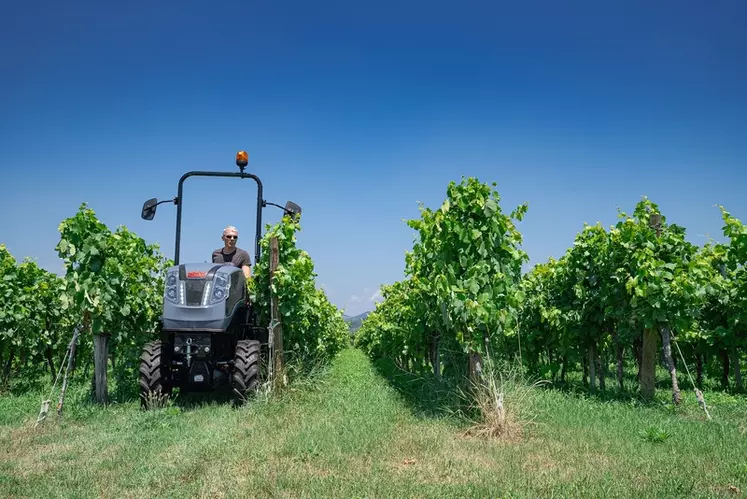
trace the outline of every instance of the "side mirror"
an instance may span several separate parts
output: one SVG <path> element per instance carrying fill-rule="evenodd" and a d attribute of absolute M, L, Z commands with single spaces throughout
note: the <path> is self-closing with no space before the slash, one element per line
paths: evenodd
<path fill-rule="evenodd" d="M 291 201 L 288 201 L 285 206 L 285 208 L 286 212 L 290 213 L 294 218 L 300 218 L 300 217 L 302 210 L 300 206 L 296 204 Z"/>
<path fill-rule="evenodd" d="M 158 202 L 156 198 L 153 198 L 146 201 L 143 205 L 141 214 L 141 218 L 145 220 L 153 220 L 154 216 L 155 216 Z"/>

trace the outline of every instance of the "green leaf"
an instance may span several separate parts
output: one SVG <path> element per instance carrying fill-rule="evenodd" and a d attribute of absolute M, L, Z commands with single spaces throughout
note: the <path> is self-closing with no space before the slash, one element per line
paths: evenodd
<path fill-rule="evenodd" d="M 492 199 L 488 199 L 485 203 L 483 210 L 485 218 L 492 218 L 498 210 L 498 206 L 496 202 Z"/>

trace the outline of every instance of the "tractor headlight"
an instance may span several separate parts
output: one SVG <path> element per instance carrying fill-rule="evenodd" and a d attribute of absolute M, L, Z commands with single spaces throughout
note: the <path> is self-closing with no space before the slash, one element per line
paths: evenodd
<path fill-rule="evenodd" d="M 214 304 L 223 301 L 227 298 L 228 294 L 228 290 L 230 282 L 229 277 L 225 274 L 220 273 L 216 273 L 214 280 L 214 285 L 210 298 L 210 304 Z"/>
<path fill-rule="evenodd" d="M 166 279 L 165 294 L 165 298 L 172 303 L 179 304 L 178 294 L 178 271 L 170 271 L 167 275 Z"/>

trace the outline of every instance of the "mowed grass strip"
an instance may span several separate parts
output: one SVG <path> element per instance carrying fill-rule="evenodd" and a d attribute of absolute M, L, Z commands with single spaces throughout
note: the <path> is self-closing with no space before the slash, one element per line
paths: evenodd
<path fill-rule="evenodd" d="M 538 392 L 532 409 L 537 415 L 537 423 L 519 442 L 503 443 L 464 437 L 465 426 L 455 419 L 419 417 L 359 350 L 343 351 L 327 374 L 267 402 L 261 399 L 238 411 L 221 402 L 183 410 L 177 406 L 150 412 L 140 412 L 136 403 L 82 410 L 57 423 L 54 416 L 40 428 L 33 429 L 34 420 L 0 427 L 0 497 L 492 497 L 501 496 L 524 497 L 573 496 L 598 497 L 743 497 L 747 488 L 747 405 L 743 398 L 723 396 L 711 401 L 715 421 L 705 422 L 696 410 L 675 415 L 661 408 L 637 407 L 625 402 L 608 402 L 551 391 Z"/>

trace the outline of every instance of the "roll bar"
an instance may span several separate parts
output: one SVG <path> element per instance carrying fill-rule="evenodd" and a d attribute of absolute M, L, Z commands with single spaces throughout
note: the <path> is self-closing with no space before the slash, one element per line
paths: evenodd
<path fill-rule="evenodd" d="M 257 185 L 257 212 L 255 242 L 255 266 L 258 262 L 260 255 L 260 245 L 262 225 L 262 209 L 268 205 L 276 206 L 284 210 L 285 214 L 300 215 L 302 209 L 297 204 L 288 201 L 285 207 L 265 201 L 263 197 L 263 186 L 259 177 L 253 174 L 244 172 L 246 160 L 240 162 L 241 151 L 237 156 L 237 163 L 241 172 L 190 171 L 184 174 L 179 180 L 177 197 L 170 199 L 159 201 L 155 198 L 147 200 L 143 205 L 141 216 L 144 220 L 152 220 L 155 215 L 157 206 L 164 203 L 171 202 L 177 206 L 176 221 L 175 248 L 174 257 L 175 265 L 179 265 L 180 253 L 181 225 L 182 216 L 183 186 L 186 179 L 197 176 L 208 177 L 248 178 L 254 180 Z"/>

